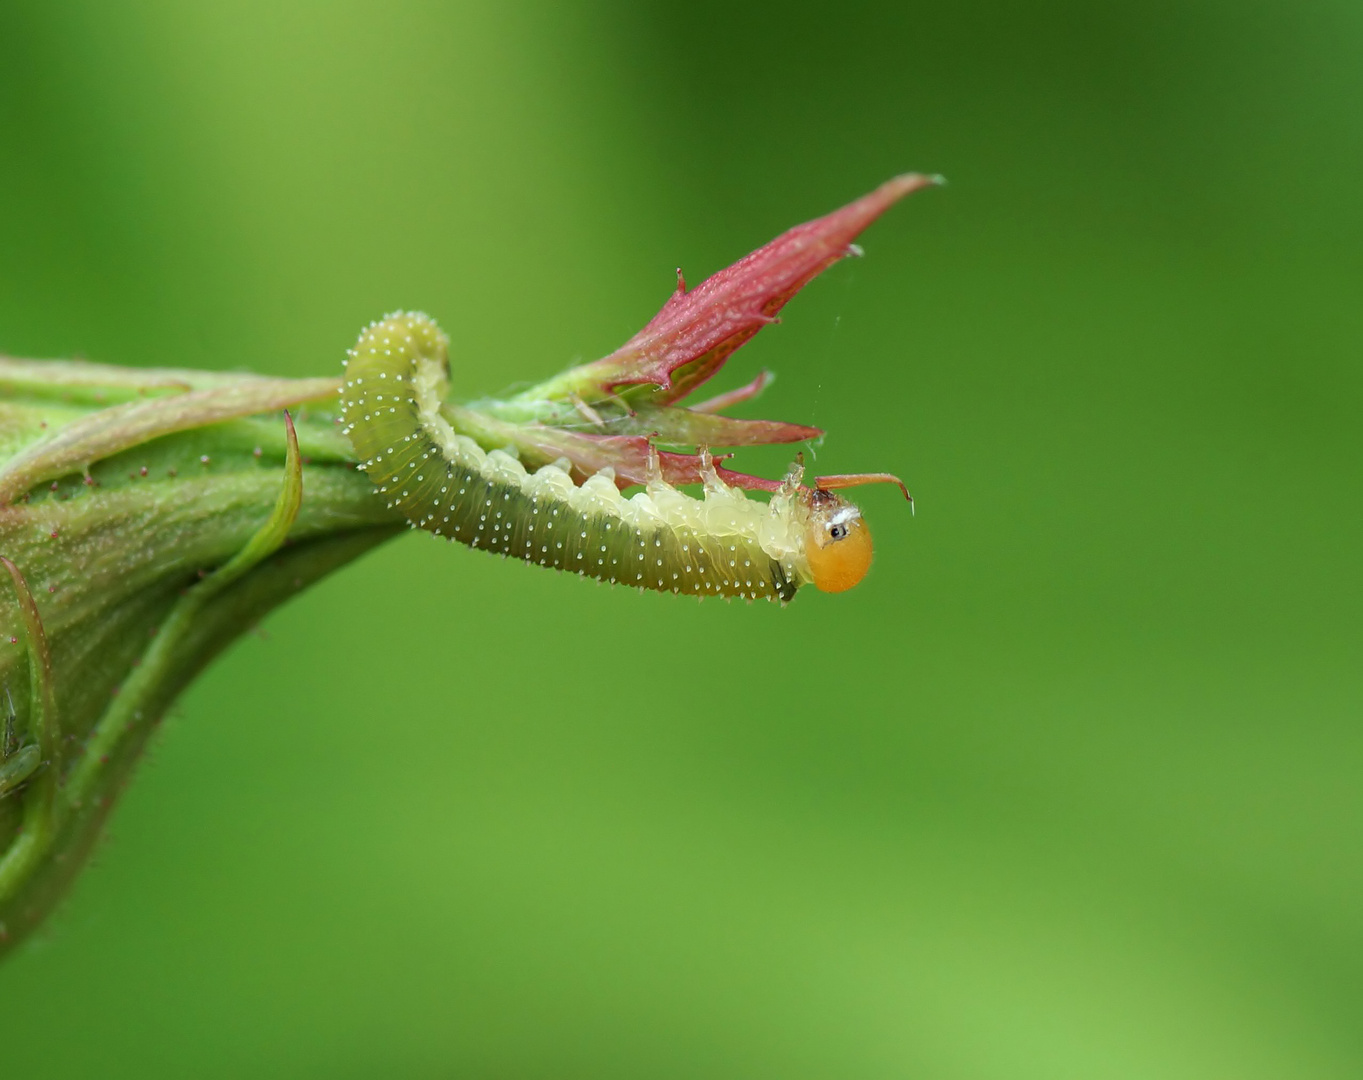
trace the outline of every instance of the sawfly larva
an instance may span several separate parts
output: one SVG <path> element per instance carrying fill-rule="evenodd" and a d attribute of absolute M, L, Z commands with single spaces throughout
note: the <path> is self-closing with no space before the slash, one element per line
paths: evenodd
<path fill-rule="evenodd" d="M 614 583 L 667 592 L 786 601 L 805 583 L 833 593 L 849 589 L 864 577 L 872 561 L 872 539 L 857 507 L 833 491 L 803 486 L 798 464 L 764 503 L 725 483 L 705 452 L 701 456 L 702 499 L 692 498 L 665 481 L 656 468 L 642 490 L 628 498 L 620 492 L 613 469 L 605 468 L 575 484 L 567 461 L 549 463 L 529 472 L 512 453 L 485 449 L 455 430 L 443 412 L 448 378 L 448 339 L 432 319 L 421 313 L 395 313 L 365 329 L 348 357 L 341 396 L 344 427 L 377 491 L 416 527 L 480 549 Z"/>

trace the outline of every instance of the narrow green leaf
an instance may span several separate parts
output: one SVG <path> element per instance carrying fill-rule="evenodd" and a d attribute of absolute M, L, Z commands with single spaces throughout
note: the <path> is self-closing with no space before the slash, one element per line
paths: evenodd
<path fill-rule="evenodd" d="M 231 385 L 120 405 L 98 411 L 72 423 L 11 458 L 0 471 L 0 504 L 9 504 L 38 483 L 88 467 L 91 463 L 159 436 L 336 395 L 340 380 L 327 378 L 300 380 L 243 377 Z"/>

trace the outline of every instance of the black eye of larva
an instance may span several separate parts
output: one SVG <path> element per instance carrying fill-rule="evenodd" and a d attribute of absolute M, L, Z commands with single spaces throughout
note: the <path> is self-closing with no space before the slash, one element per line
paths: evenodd
<path fill-rule="evenodd" d="M 846 537 L 848 532 L 847 526 L 842 523 L 837 523 L 830 526 L 829 531 L 830 538 L 833 540 L 840 540 Z"/>

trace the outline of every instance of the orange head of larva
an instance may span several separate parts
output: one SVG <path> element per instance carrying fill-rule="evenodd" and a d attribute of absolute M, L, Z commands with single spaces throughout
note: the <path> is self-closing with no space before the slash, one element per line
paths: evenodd
<path fill-rule="evenodd" d="M 857 507 L 830 492 L 816 490 L 812 495 L 805 536 L 805 553 L 815 587 L 825 592 L 843 592 L 858 584 L 866 574 L 872 562 L 873 548 L 870 533 Z"/>

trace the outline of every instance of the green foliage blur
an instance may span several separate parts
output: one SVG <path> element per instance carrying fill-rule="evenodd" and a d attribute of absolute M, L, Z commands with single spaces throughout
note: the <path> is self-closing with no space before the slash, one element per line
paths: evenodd
<path fill-rule="evenodd" d="M 865 234 L 866 258 L 834 267 L 732 361 L 717 390 L 772 367 L 780 378 L 747 413 L 821 425 L 819 471 L 893 470 L 908 479 L 918 516 L 888 487 L 861 499 L 879 545 L 870 580 L 843 597 L 804 593 L 785 611 L 614 590 L 409 535 L 322 584 L 235 647 L 186 695 L 125 798 L 94 866 L 47 929 L 0 969 L 0 1073 L 7 1077 L 1161 1078 L 1307 1078 L 1363 1076 L 1363 533 L 1360 344 L 1363 339 L 1363 7 L 1357 0 L 765 4 L 107 3 L 0 2 L 0 352 L 305 375 L 333 373 L 361 324 L 397 307 L 429 310 L 451 334 L 458 394 L 490 393 L 610 351 L 643 324 L 667 296 L 678 264 L 695 283 L 793 224 L 831 210 L 902 170 L 946 173 L 950 187 L 913 196 Z M 788 451 L 744 452 L 738 465 L 779 474 Z"/>

